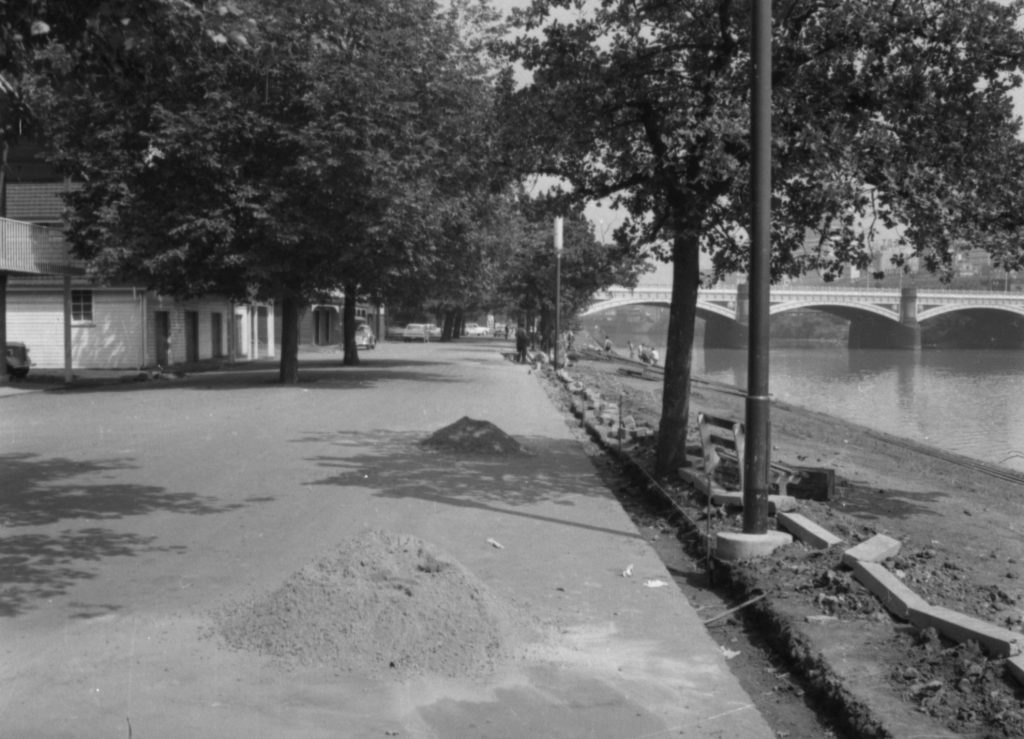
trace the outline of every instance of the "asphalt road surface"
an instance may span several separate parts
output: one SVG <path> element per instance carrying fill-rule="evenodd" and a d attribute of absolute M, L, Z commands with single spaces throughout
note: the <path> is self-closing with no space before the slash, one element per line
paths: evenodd
<path fill-rule="evenodd" d="M 276 367 L 256 364 L 185 377 L 13 394 L 0 397 L 0 735 L 14 737 L 366 737 L 771 737 L 772 733 L 735 680 L 682 594 L 672 587 L 644 587 L 646 581 L 672 578 L 605 487 L 529 370 L 501 357 L 508 344 L 488 339 L 441 345 L 382 344 L 357 368 L 340 368 L 338 355 L 305 355 L 300 385 L 275 385 Z M 490 588 L 544 624 L 546 635 L 488 680 L 428 675 L 396 682 L 332 669 L 284 667 L 256 654 L 223 648 L 210 634 L 210 613 L 269 591 L 325 550 L 369 527 L 415 535 L 448 552 Z M 453 459 L 423 450 L 417 442 L 463 416 L 491 421 L 536 452 L 528 459 Z"/>

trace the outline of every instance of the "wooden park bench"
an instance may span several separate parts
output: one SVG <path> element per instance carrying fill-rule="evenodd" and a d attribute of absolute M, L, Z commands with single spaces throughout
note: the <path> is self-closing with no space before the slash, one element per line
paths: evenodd
<path fill-rule="evenodd" d="M 745 430 L 744 423 L 704 413 L 698 413 L 698 420 L 704 469 L 709 488 L 708 495 L 716 505 L 741 506 L 744 487 Z M 769 472 L 769 485 L 775 487 L 778 492 L 769 496 L 771 508 L 782 509 L 784 502 L 778 498 L 788 498 L 789 483 L 802 475 L 800 470 L 777 462 L 771 462 Z M 735 489 L 731 490 L 722 483 L 724 477 L 735 481 Z"/>

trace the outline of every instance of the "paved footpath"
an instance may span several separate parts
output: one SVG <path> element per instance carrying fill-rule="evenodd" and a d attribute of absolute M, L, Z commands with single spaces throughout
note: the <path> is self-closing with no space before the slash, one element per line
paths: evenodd
<path fill-rule="evenodd" d="M 596 473 L 564 421 L 528 369 L 503 360 L 497 340 L 422 345 L 382 344 L 357 368 L 337 368 L 337 355 L 309 355 L 297 387 L 276 386 L 274 368 L 251 365 L 174 380 L 7 394 L 0 397 L 0 735 L 23 739 L 140 737 L 296 738 L 315 737 L 623 737 L 727 737 L 737 739 L 773 736 L 683 595 L 674 586 L 646 588 L 645 581 L 672 579 Z M 368 526 L 418 536 L 452 555 L 496 593 L 552 627 L 544 642 L 488 679 L 453 679 L 430 676 L 395 683 L 318 669 L 283 669 L 256 655 L 224 649 L 205 636 L 211 612 L 222 605 L 271 591 L 300 567 Z M 417 446 L 420 439 L 463 416 L 490 421 L 537 452 L 531 458 L 442 458 Z"/>

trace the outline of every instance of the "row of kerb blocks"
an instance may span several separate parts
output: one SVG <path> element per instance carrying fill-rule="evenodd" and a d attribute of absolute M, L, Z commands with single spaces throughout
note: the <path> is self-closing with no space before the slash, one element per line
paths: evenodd
<path fill-rule="evenodd" d="M 638 424 L 632 415 L 625 415 L 617 402 L 606 400 L 596 391 L 586 387 L 580 382 L 571 378 L 563 369 L 556 374 L 573 395 L 571 407 L 573 413 L 590 433 L 601 441 L 643 443 L 654 440 L 655 430 L 646 425 Z"/>

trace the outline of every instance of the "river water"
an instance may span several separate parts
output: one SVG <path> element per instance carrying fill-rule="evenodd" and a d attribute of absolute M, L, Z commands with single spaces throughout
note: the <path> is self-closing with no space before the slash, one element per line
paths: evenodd
<path fill-rule="evenodd" d="M 879 430 L 1024 472 L 1024 350 L 950 350 L 926 349 L 918 351 L 850 350 L 839 345 L 806 347 L 771 347 L 769 393 L 780 400 L 823 412 Z M 745 350 L 704 350 L 698 341 L 694 351 L 694 375 L 747 389 L 747 354 Z M 655 344 L 664 358 L 664 336 L 635 335 L 612 337 L 621 352 L 628 339 Z"/>

